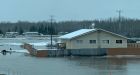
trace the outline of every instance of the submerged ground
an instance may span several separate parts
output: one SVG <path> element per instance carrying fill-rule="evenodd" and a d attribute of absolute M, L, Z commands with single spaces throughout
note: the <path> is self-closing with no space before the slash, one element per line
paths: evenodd
<path fill-rule="evenodd" d="M 43 58 L 33 57 L 23 53 L 14 53 L 5 55 L 0 54 L 0 73 L 4 73 L 18 75 L 138 75 L 140 72 L 139 73 L 140 65 L 140 58 L 135 58 L 125 57 L 120 58 L 116 57 L 73 57 L 75 56 L 67 57 L 53 57 Z"/>

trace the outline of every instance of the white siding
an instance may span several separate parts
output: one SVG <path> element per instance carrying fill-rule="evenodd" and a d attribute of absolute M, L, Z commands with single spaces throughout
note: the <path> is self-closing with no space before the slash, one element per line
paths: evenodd
<path fill-rule="evenodd" d="M 72 40 L 66 41 L 66 48 L 69 49 L 84 49 L 89 48 L 87 49 L 92 48 L 100 48 L 98 47 L 103 48 L 127 48 L 127 39 L 114 35 L 103 31 L 99 31 L 101 32 L 95 32 L 82 36 L 81 36 L 77 38 Z M 91 44 L 90 45 L 89 40 L 96 40 L 96 44 Z M 122 44 L 118 44 L 117 45 L 116 40 L 122 40 Z M 103 40 L 109 40 L 109 44 L 107 44 L 103 43 Z M 83 40 L 83 43 L 77 43 L 77 40 Z"/>

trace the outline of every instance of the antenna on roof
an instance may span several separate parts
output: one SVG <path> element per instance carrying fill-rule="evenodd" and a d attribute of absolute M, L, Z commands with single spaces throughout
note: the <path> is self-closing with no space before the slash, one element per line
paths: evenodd
<path fill-rule="evenodd" d="M 91 29 L 95 29 L 95 23 L 92 23 L 91 25 Z"/>

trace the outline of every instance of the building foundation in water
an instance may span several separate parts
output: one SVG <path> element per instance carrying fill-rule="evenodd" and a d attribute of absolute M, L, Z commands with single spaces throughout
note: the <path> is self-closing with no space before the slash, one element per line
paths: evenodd
<path fill-rule="evenodd" d="M 33 48 L 32 45 L 28 44 L 24 44 L 22 47 L 28 50 L 30 54 L 31 55 L 39 57 L 48 57 L 52 56 L 50 57 L 59 56 L 99 56 L 114 55 L 140 55 L 140 48 L 137 46 L 130 46 L 127 48 L 101 48 L 87 49 L 49 49 L 43 50 L 43 49 L 41 50 Z"/>

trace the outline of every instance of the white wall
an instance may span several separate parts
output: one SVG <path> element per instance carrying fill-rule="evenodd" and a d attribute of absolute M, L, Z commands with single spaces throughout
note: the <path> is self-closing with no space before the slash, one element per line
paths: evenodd
<path fill-rule="evenodd" d="M 115 35 L 113 35 L 109 33 L 101 31 L 100 33 L 96 32 L 92 33 L 82 36 L 79 37 L 75 39 L 67 41 L 66 44 L 66 48 L 69 49 L 79 49 L 94 48 L 99 48 L 97 47 L 104 48 L 127 48 L 127 39 L 119 37 Z M 90 45 L 89 40 L 96 40 L 96 44 L 91 44 Z M 104 40 L 109 40 L 109 44 L 105 44 L 101 41 Z M 117 45 L 116 40 L 122 40 L 122 44 L 118 44 Z M 77 43 L 76 39 L 77 40 L 83 40 L 83 43 Z"/>

